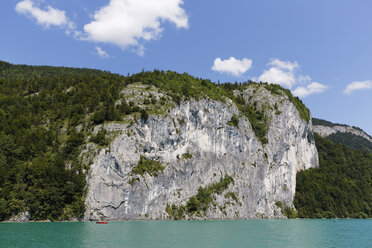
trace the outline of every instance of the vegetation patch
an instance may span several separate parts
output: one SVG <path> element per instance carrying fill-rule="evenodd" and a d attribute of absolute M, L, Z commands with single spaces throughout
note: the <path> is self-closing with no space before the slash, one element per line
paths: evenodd
<path fill-rule="evenodd" d="M 191 153 L 187 152 L 188 153 L 184 153 L 182 156 L 183 159 L 188 160 L 192 158 L 193 157 Z"/>
<path fill-rule="evenodd" d="M 282 96 L 283 94 L 283 89 L 280 85 L 276 84 L 272 84 L 264 83 L 264 85 L 265 89 L 266 89 L 272 93 L 272 94 Z"/>
<path fill-rule="evenodd" d="M 133 168 L 130 174 L 132 177 L 129 182 L 129 184 L 133 185 L 135 181 L 139 181 L 140 180 L 138 176 L 144 177 L 145 173 L 149 174 L 149 175 L 154 177 L 158 176 L 159 172 L 163 171 L 165 167 L 158 161 L 156 160 L 152 160 L 142 155 L 140 155 L 140 159 L 136 166 Z"/>
<path fill-rule="evenodd" d="M 292 207 L 285 206 L 281 201 L 277 201 L 275 205 L 279 207 L 284 215 L 288 218 L 290 219 L 291 218 L 296 218 L 297 216 L 297 211 Z"/>
<path fill-rule="evenodd" d="M 227 192 L 225 195 L 225 198 L 229 198 L 233 199 L 236 203 L 240 203 L 239 202 L 238 198 L 235 192 L 229 191 L 231 192 Z"/>
<path fill-rule="evenodd" d="M 168 203 L 166 207 L 166 212 L 168 215 L 170 219 L 180 220 L 185 219 L 185 215 L 187 211 L 186 212 L 186 207 L 181 205 L 182 206 L 177 206 L 174 204 L 173 203 L 171 207 Z"/>
<path fill-rule="evenodd" d="M 141 118 L 146 124 L 148 118 L 149 117 L 145 115 L 166 115 L 171 108 L 175 106 L 174 102 L 167 96 L 165 92 L 159 92 L 160 90 L 152 85 L 146 84 L 140 82 L 135 83 L 131 83 L 121 91 L 121 95 L 123 99 L 130 103 L 139 107 L 140 108 Z M 142 112 L 146 110 L 146 113 Z"/>
<path fill-rule="evenodd" d="M 103 128 L 99 130 L 96 135 L 91 137 L 90 140 L 91 142 L 95 143 L 100 146 L 104 147 L 108 145 L 109 145 L 109 139 L 105 136 L 107 135 L 107 131 Z"/>
<path fill-rule="evenodd" d="M 252 104 L 247 104 L 241 95 L 237 95 L 237 96 L 233 98 L 234 101 L 239 110 L 247 117 L 257 138 L 261 141 L 262 145 L 268 143 L 267 135 L 268 129 L 268 119 L 266 115 L 265 117 L 265 108 L 263 105 L 261 109 L 259 109 L 256 102 Z"/>
<path fill-rule="evenodd" d="M 145 123 L 147 123 L 149 116 L 146 110 L 142 109 L 141 112 L 141 120 Z"/>
<path fill-rule="evenodd" d="M 197 195 L 191 197 L 185 205 L 177 206 L 173 204 L 171 207 L 168 204 L 166 210 L 170 218 L 179 219 L 185 218 L 186 213 L 190 217 L 195 215 L 200 217 L 205 216 L 206 211 L 207 211 L 211 204 L 215 201 L 214 194 L 222 194 L 223 191 L 227 189 L 230 184 L 234 182 L 233 178 L 225 174 L 225 177 L 221 178 L 220 182 L 215 183 L 204 188 L 203 187 L 199 187 Z"/>
<path fill-rule="evenodd" d="M 234 126 L 238 128 L 239 123 L 239 119 L 238 116 L 237 116 L 234 114 L 233 114 L 231 119 L 227 124 L 231 126 Z"/>

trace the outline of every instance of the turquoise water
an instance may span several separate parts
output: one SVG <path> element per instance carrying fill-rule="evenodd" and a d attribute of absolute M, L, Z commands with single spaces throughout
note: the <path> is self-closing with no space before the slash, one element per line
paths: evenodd
<path fill-rule="evenodd" d="M 372 247 L 372 220 L 325 220 L 240 220 L 236 221 L 141 221 L 111 222 L 107 225 L 98 225 L 93 222 L 67 223 L 0 223 L 0 247 L 98 247 L 133 247 L 137 248 L 146 247 L 163 247 L 195 248 L 264 247 L 342 247 Z"/>

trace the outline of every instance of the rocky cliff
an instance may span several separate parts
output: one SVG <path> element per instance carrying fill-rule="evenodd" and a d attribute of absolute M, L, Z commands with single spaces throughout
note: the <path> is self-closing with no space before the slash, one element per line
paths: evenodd
<path fill-rule="evenodd" d="M 333 134 L 340 133 L 349 133 L 363 138 L 369 141 L 370 142 L 372 142 L 372 137 L 366 133 L 362 130 L 351 126 L 335 124 L 331 126 L 327 125 L 314 125 L 314 131 L 323 137 L 327 137 Z"/>
<path fill-rule="evenodd" d="M 271 92 L 259 84 L 247 86 L 245 90 L 233 92 L 262 113 L 266 121 L 267 129 L 265 139 L 259 138 L 248 119 L 231 99 L 219 101 L 206 98 L 185 100 L 178 104 L 160 105 L 147 117 L 131 116 L 122 122 L 109 123 L 96 127 L 96 133 L 102 127 L 111 134 L 112 140 L 108 147 L 98 147 L 91 142 L 81 155 L 91 163 L 87 179 L 88 189 L 86 200 L 85 220 L 105 219 L 110 220 L 187 218 L 284 218 L 281 208 L 293 206 L 296 182 L 296 172 L 318 166 L 318 156 L 313 137 L 313 124 L 302 119 L 295 106 L 285 94 Z M 146 87 L 139 84 L 127 86 L 122 92 L 128 102 L 132 101 L 139 102 L 143 98 L 150 95 L 157 101 L 168 98 L 166 94 L 154 87 Z"/>

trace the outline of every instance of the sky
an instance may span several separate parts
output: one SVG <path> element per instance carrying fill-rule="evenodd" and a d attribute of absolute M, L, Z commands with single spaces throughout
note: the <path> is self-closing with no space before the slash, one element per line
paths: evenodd
<path fill-rule="evenodd" d="M 277 83 L 289 89 L 307 105 L 313 117 L 360 127 L 368 133 L 372 134 L 372 17 L 372 1 L 367 0 L 200 0 L 35 0 L 6 0 L 0 2 L 0 59 L 15 64 L 44 65 L 95 68 L 125 75 L 153 69 L 171 70 L 222 83 L 249 80 Z"/>

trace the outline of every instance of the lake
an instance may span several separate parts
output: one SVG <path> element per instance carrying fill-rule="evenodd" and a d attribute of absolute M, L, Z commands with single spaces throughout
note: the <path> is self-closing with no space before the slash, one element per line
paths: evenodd
<path fill-rule="evenodd" d="M 92 222 L 60 223 L 0 223 L 0 247 L 70 247 L 134 247 L 138 248 L 145 247 L 166 247 L 192 248 L 263 247 L 343 247 L 372 247 L 372 220 L 360 220 L 349 219 L 345 220 L 236 220 L 192 221 L 133 221 L 111 222 L 107 225 L 99 225 Z"/>

